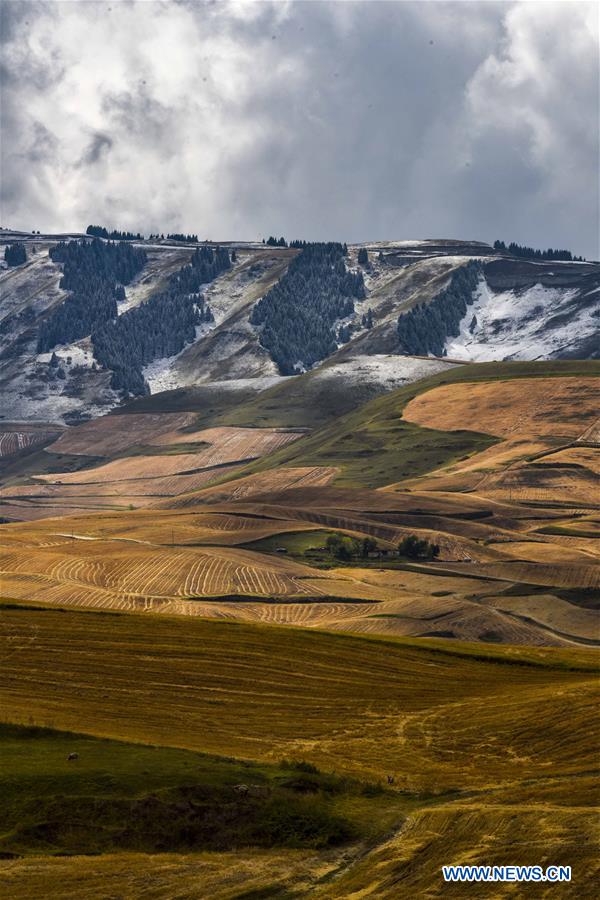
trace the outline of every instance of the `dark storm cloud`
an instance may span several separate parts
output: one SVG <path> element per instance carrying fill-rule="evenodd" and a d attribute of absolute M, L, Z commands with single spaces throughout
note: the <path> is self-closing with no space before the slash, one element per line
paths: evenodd
<path fill-rule="evenodd" d="M 131 2 L 4 3 L 3 26 L 8 74 L 2 99 L 8 101 L 1 166 L 11 186 L 3 198 L 3 221 L 28 227 L 81 227 L 94 220 L 123 227 L 188 230 L 216 237 L 254 238 L 270 233 L 351 240 L 437 236 L 510 239 L 541 245 L 565 245 L 594 257 L 598 252 L 598 53 L 593 3 L 263 3 Z"/>

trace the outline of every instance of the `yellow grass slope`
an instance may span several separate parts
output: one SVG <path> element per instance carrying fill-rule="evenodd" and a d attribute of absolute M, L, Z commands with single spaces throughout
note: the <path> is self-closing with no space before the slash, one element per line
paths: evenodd
<path fill-rule="evenodd" d="M 394 833 L 377 846 L 357 846 L 338 858 L 333 872 L 331 857 L 291 853 L 287 873 L 280 854 L 241 854 L 240 867 L 252 887 L 297 888 L 300 896 L 347 897 L 446 896 L 438 868 L 445 862 L 530 863 L 564 862 L 573 866 L 574 882 L 560 896 L 590 896 L 594 885 L 597 819 L 589 776 L 597 766 L 597 675 L 592 656 L 584 651 L 493 649 L 434 641 L 385 641 L 307 631 L 149 617 L 5 609 L 0 637 L 5 667 L 0 698 L 9 718 L 110 737 L 261 760 L 304 759 L 326 770 L 385 782 L 390 773 L 406 802 L 406 814 Z M 160 897 L 170 883 L 178 896 L 235 896 L 239 887 L 227 880 L 231 856 L 147 858 L 148 882 Z M 89 897 L 106 896 L 100 878 L 131 863 L 132 896 L 140 896 L 138 857 L 89 860 Z M 40 884 L 39 860 L 0 862 L 0 876 L 24 898 Z M 45 870 L 75 891 L 81 884 L 81 859 L 52 861 Z M 196 881 L 203 865 L 208 877 L 206 889 Z"/>

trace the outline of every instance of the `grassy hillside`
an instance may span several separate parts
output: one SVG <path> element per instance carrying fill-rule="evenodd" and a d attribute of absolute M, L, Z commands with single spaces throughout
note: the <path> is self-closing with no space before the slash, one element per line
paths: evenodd
<path fill-rule="evenodd" d="M 18 831 L 18 824 L 57 810 L 48 798 L 98 796 L 97 849 L 111 849 L 105 834 L 131 814 L 131 798 L 151 793 L 155 808 L 181 798 L 181 786 L 205 785 L 204 804 L 230 797 L 231 782 L 269 786 L 273 802 L 286 799 L 293 834 L 307 797 L 322 834 L 331 836 L 332 820 L 354 826 L 350 851 L 337 856 L 327 849 L 309 858 L 291 849 L 282 871 L 281 856 L 239 854 L 239 872 L 254 862 L 252 888 L 269 889 L 273 897 L 298 887 L 300 896 L 344 896 L 372 884 L 380 897 L 397 897 L 404 884 L 414 897 L 441 890 L 439 861 L 531 862 L 531 847 L 540 847 L 535 861 L 543 862 L 550 847 L 574 867 L 573 897 L 593 890 L 594 822 L 590 775 L 596 764 L 597 665 L 595 655 L 582 651 L 487 648 L 436 641 L 378 640 L 299 630 L 150 617 L 24 609 L 3 609 L 2 651 L 6 669 L 0 693 L 8 720 L 88 735 L 83 736 L 4 729 L 11 769 L 2 768 L 9 787 L 11 833 L 29 842 L 48 837 L 48 830 Z M 225 894 L 231 856 L 167 857 L 179 873 L 177 894 L 160 892 L 169 876 L 159 856 L 144 857 L 156 896 L 243 896 L 244 884 Z M 76 888 L 83 873 L 78 857 L 45 862 L 47 885 L 56 877 L 59 898 L 68 884 L 77 896 L 106 897 L 98 873 L 138 869 L 137 857 L 114 855 L 89 861 L 85 894 Z M 31 897 L 39 878 L 39 862 L 15 859 L 0 862 L 0 884 L 12 886 L 10 897 Z M 344 776 L 387 785 L 388 774 L 395 779 L 384 801 L 350 782 L 338 793 L 327 788 Z M 198 865 L 209 865 L 216 890 L 198 894 Z M 332 776 L 281 767 L 282 759 L 304 760 Z M 200 752 L 258 762 L 257 767 L 196 755 Z M 235 846 L 240 822 L 234 815 L 228 839 Z M 71 853 L 77 846 L 73 831 L 61 835 Z M 252 833 L 254 819 L 244 818 L 242 834 Z M 297 789 L 307 775 L 314 779 L 311 790 Z M 253 810 L 264 826 L 264 804 Z M 79 760 L 66 762 L 66 752 L 79 752 Z M 42 800 L 35 809 L 30 804 L 34 794 Z M 376 809 L 371 828 L 365 823 Z"/>
<path fill-rule="evenodd" d="M 484 382 L 519 378 L 600 375 L 600 363 L 596 361 L 552 361 L 547 362 L 484 363 L 458 367 L 419 381 L 371 401 L 347 414 L 337 417 L 309 436 L 255 464 L 242 471 L 241 475 L 283 465 L 340 466 L 341 473 L 337 480 L 339 484 L 376 487 L 425 473 L 483 450 L 497 441 L 493 436 L 468 431 L 441 431 L 420 427 L 402 418 L 404 408 L 415 397 L 442 385 Z M 245 417 L 249 420 L 270 412 L 264 423 L 277 417 L 285 392 L 285 384 L 263 394 L 256 401 L 244 405 L 243 413 L 235 412 L 239 425 Z"/>
<path fill-rule="evenodd" d="M 402 800 L 393 792 L 351 779 L 328 775 L 301 761 L 284 761 L 276 765 L 262 765 L 167 748 L 107 740 L 48 729 L 0 724 L 1 787 L 3 800 L 0 852 L 5 857 L 31 856 L 41 853 L 68 855 L 126 850 L 150 852 L 220 850 L 251 846 L 327 848 L 365 837 L 381 837 L 401 814 Z"/>
<path fill-rule="evenodd" d="M 228 389 L 227 381 L 220 383 L 218 387 L 200 385 L 167 392 L 136 400 L 116 410 L 112 414 L 128 414 L 134 412 L 175 412 L 188 411 L 198 413 L 198 427 L 208 427 L 216 425 L 234 425 L 250 427 L 318 427 L 374 399 L 375 391 L 369 386 L 353 385 L 350 390 L 345 379 L 321 381 L 317 373 L 333 364 L 327 361 L 319 367 L 300 376 L 289 377 L 257 395 L 252 389 Z M 540 362 L 523 361 L 506 363 L 491 362 L 457 366 L 421 380 L 400 390 L 420 392 L 444 383 L 511 378 L 563 375 L 600 375 L 599 361 L 557 360 Z"/>

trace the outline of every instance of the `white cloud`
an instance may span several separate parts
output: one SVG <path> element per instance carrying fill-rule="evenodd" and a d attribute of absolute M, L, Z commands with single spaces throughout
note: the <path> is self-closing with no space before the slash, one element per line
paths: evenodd
<path fill-rule="evenodd" d="M 5 59 L 2 116 L 3 223 L 26 228 L 75 228 L 96 221 L 127 228 L 192 230 L 208 236 L 250 238 L 267 233 L 347 239 L 423 236 L 501 237 L 543 245 L 566 245 L 590 255 L 597 254 L 598 114 L 597 92 L 598 50 L 593 3 L 216 3 L 125 0 L 121 2 L 6 2 L 2 6 Z"/>

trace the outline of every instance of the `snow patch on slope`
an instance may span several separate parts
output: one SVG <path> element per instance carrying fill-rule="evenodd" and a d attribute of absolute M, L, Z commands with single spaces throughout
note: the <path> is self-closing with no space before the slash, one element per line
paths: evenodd
<path fill-rule="evenodd" d="M 434 359 L 385 354 L 366 355 L 360 354 L 346 359 L 341 363 L 326 365 L 313 372 L 313 377 L 321 381 L 340 378 L 344 378 L 349 387 L 371 383 L 376 384 L 387 390 L 393 390 L 407 384 L 452 367 L 452 363 Z"/>
<path fill-rule="evenodd" d="M 148 384 L 152 395 L 153 394 L 176 389 L 182 385 L 174 366 L 177 360 L 189 347 L 191 343 L 187 343 L 178 353 L 171 356 L 157 359 L 145 366 L 142 371 L 144 379 Z M 215 327 L 213 323 L 205 323 L 195 326 L 195 334 L 194 343 L 204 336 Z"/>
<path fill-rule="evenodd" d="M 41 363 L 49 363 L 54 352 L 60 365 L 68 371 L 67 366 L 82 366 L 90 369 L 94 363 L 93 347 L 89 338 L 82 338 L 84 339 L 67 344 L 56 345 L 51 351 L 37 354 L 36 359 Z"/>
<path fill-rule="evenodd" d="M 493 292 L 483 277 L 476 291 L 474 301 L 459 324 L 459 336 L 449 338 L 446 345 L 447 357 L 471 361 L 533 360 L 539 358 L 551 358 L 576 346 L 583 340 L 598 332 L 600 304 L 584 308 L 571 302 L 578 293 L 578 289 L 551 288 L 538 284 L 521 291 Z"/>

